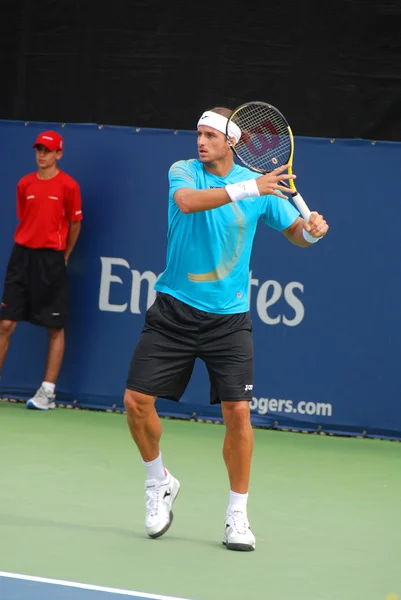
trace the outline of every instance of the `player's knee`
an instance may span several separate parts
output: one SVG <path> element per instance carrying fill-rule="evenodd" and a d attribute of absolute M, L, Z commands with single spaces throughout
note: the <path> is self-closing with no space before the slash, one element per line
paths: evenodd
<path fill-rule="evenodd" d="M 132 390 L 126 389 L 124 397 L 124 406 L 128 414 L 132 419 L 136 420 L 140 420 L 146 418 L 154 403 L 153 398 L 149 396 Z"/>
<path fill-rule="evenodd" d="M 10 336 L 13 332 L 15 330 L 17 323 L 16 321 L 4 320 L 0 320 L 0 334 L 7 335 L 5 336 Z"/>
<path fill-rule="evenodd" d="M 225 425 L 230 428 L 234 428 L 239 429 L 249 426 L 250 420 L 250 409 L 249 402 L 245 401 L 241 401 L 237 402 L 231 401 L 233 402 L 223 402 L 222 405 L 223 414 Z"/>

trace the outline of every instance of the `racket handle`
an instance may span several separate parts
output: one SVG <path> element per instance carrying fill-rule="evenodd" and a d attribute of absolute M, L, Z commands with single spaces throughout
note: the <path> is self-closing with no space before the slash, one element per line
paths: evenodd
<path fill-rule="evenodd" d="M 302 197 L 298 192 L 294 192 L 296 193 L 292 194 L 292 199 L 297 208 L 301 214 L 305 221 L 309 221 L 310 216 L 311 212 Z"/>
<path fill-rule="evenodd" d="M 302 197 L 300 193 L 296 191 L 294 193 L 291 189 L 290 185 L 284 181 L 280 181 L 283 185 L 291 190 L 292 199 L 299 212 L 300 212 L 305 221 L 309 221 L 310 216 L 311 212 Z"/>

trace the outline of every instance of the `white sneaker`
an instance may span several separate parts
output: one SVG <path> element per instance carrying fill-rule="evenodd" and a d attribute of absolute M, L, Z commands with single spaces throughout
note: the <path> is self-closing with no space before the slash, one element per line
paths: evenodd
<path fill-rule="evenodd" d="M 227 513 L 225 521 L 225 529 L 222 541 L 228 550 L 247 551 L 253 551 L 255 548 L 255 538 L 250 528 L 250 527 L 246 512 L 238 510 Z"/>
<path fill-rule="evenodd" d="M 45 410 L 53 409 L 57 406 L 54 401 L 55 395 L 45 390 L 45 389 L 42 385 L 33 397 L 27 401 L 26 406 L 28 409 L 32 409 Z"/>
<path fill-rule="evenodd" d="M 146 510 L 145 525 L 147 533 L 151 538 L 157 538 L 163 535 L 169 528 L 173 520 L 172 505 L 177 496 L 180 489 L 180 483 L 166 469 L 167 473 L 166 479 L 162 482 L 152 479 L 145 481 L 145 496 Z"/>

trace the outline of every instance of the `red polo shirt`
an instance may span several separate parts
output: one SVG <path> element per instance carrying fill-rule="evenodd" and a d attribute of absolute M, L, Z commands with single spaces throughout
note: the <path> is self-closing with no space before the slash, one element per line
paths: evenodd
<path fill-rule="evenodd" d="M 82 203 L 79 184 L 71 177 L 59 169 L 58 175 L 50 179 L 40 179 L 35 171 L 25 176 L 17 183 L 17 216 L 20 220 L 13 240 L 19 244 L 31 248 L 51 248 L 55 250 L 65 250 L 70 221 L 82 221 Z"/>

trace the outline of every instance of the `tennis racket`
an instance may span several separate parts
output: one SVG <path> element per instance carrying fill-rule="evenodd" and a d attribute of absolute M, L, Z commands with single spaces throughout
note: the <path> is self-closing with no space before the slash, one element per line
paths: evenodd
<path fill-rule="evenodd" d="M 241 131 L 241 138 L 232 149 L 239 160 L 251 170 L 264 174 L 268 173 L 281 166 L 289 164 L 288 173 L 292 175 L 292 171 L 294 152 L 294 138 L 290 126 L 280 111 L 272 105 L 262 102 L 254 101 L 243 104 L 235 109 L 228 121 L 226 131 L 227 138 L 230 123 L 237 125 Z M 304 219 L 308 221 L 311 213 L 303 198 L 296 188 L 293 179 L 289 179 L 289 185 L 284 181 L 280 182 L 289 188 L 294 203 Z"/>

